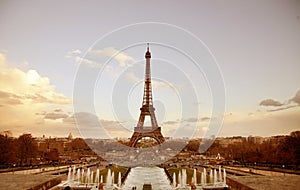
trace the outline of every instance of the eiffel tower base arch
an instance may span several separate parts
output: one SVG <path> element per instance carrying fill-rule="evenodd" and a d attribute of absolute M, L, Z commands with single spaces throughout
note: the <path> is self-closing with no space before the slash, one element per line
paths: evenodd
<path fill-rule="evenodd" d="M 165 138 L 163 136 L 161 132 L 161 128 L 159 127 L 154 130 L 148 131 L 143 131 L 135 130 L 130 140 L 129 145 L 130 147 L 134 147 L 136 146 L 138 141 L 143 138 L 145 137 L 149 137 L 152 138 L 156 140 L 158 144 L 161 144 L 165 142 Z"/>

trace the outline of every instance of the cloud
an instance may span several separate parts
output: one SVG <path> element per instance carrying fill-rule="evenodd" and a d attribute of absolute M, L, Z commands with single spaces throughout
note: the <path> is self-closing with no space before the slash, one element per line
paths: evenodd
<path fill-rule="evenodd" d="M 272 99 L 268 99 L 261 101 L 259 105 L 264 106 L 266 106 L 279 107 L 275 109 L 270 109 L 266 111 L 269 112 L 273 112 L 285 110 L 299 106 L 300 106 L 300 89 L 293 98 L 289 99 L 287 103 L 281 103 L 278 101 Z M 296 103 L 297 105 L 294 104 L 294 105 L 290 103 Z"/>
<path fill-rule="evenodd" d="M 82 51 L 78 49 L 69 51 L 66 55 L 65 57 L 72 60 L 76 63 L 85 65 L 91 68 L 102 68 L 105 62 L 111 58 L 117 61 L 118 62 L 120 67 L 131 66 L 131 64 L 134 60 L 134 58 L 130 56 L 125 53 L 118 50 L 112 47 L 102 49 L 98 50 L 90 50 L 83 58 Z M 111 67 L 106 65 L 105 69 L 109 71 L 112 69 Z"/>
<path fill-rule="evenodd" d="M 183 120 L 183 121 L 188 122 L 197 122 L 198 120 L 198 118 L 194 117 L 192 118 L 188 118 Z"/>
<path fill-rule="evenodd" d="M 289 100 L 289 102 L 293 102 L 298 104 L 300 107 L 300 89 L 293 98 Z"/>
<path fill-rule="evenodd" d="M 118 121 L 108 120 L 100 120 L 100 124 L 106 131 L 110 136 L 117 137 L 122 137 L 120 136 L 126 137 L 130 137 L 131 135 L 131 131 L 124 126 Z"/>
<path fill-rule="evenodd" d="M 178 124 L 178 121 L 167 121 L 162 123 L 164 124 L 162 125 L 173 125 Z"/>
<path fill-rule="evenodd" d="M 72 50 L 67 53 L 69 55 L 79 55 L 83 52 L 81 50 L 77 49 L 76 50 Z"/>
<path fill-rule="evenodd" d="M 262 101 L 261 101 L 259 105 L 262 106 L 271 106 L 278 107 L 283 105 L 285 104 L 283 104 L 278 101 L 271 99 L 266 99 Z"/>
<path fill-rule="evenodd" d="M 100 64 L 94 61 L 90 60 L 86 58 L 82 58 L 81 56 L 75 56 L 67 55 L 66 58 L 72 59 L 74 61 L 79 64 L 83 64 L 86 65 L 91 68 L 98 68 L 102 67 L 102 64 Z"/>
<path fill-rule="evenodd" d="M 76 123 L 75 120 L 74 115 L 64 118 L 63 119 L 63 123 L 68 124 L 75 124 Z"/>
<path fill-rule="evenodd" d="M 193 118 L 189 118 L 182 120 L 185 122 L 198 122 L 198 118 L 196 117 L 191 117 Z M 209 117 L 201 117 L 200 120 L 201 121 L 203 122 L 208 121 L 212 118 Z"/>
<path fill-rule="evenodd" d="M 63 113 L 57 113 L 53 112 L 55 113 L 49 113 L 45 114 L 44 119 L 49 119 L 54 120 L 68 118 L 68 115 Z"/>
<path fill-rule="evenodd" d="M 74 62 L 78 64 L 82 64 L 86 65 L 91 68 L 98 68 L 102 67 L 102 64 L 96 62 L 85 57 L 82 57 L 82 51 L 78 49 L 74 50 L 72 50 L 68 52 L 67 53 L 65 57 L 74 61 Z"/>
<path fill-rule="evenodd" d="M 35 115 L 44 115 L 42 116 L 46 115 L 46 111 L 43 111 L 35 113 Z"/>
<path fill-rule="evenodd" d="M 21 102 L 20 97 L 12 93 L 7 92 L 3 91 L 0 90 L 0 101 L 3 106 L 6 105 L 15 105 L 22 104 L 22 100 Z"/>
<path fill-rule="evenodd" d="M 196 117 L 190 117 L 192 118 L 187 118 L 180 121 L 167 121 L 162 124 L 169 125 L 173 125 L 177 124 L 181 122 L 193 123 L 198 122 L 198 118 Z M 210 119 L 210 117 L 204 117 L 200 118 L 200 121 L 204 121 L 203 122 L 211 120 Z"/>
<path fill-rule="evenodd" d="M 111 120 L 105 120 L 101 119 L 101 120 L 95 115 L 91 113 L 85 112 L 77 112 L 70 116 L 63 118 L 62 120 L 64 124 L 71 124 L 75 126 L 79 129 L 81 134 L 83 138 L 100 138 L 109 139 L 119 137 L 130 137 L 130 136 L 132 132 L 125 128 L 120 122 Z"/>
<path fill-rule="evenodd" d="M 170 85 L 173 91 L 173 85 L 171 84 L 169 85 L 165 82 L 154 80 L 152 80 L 151 83 L 152 83 L 152 87 L 155 89 L 157 89 L 170 88 Z"/>
<path fill-rule="evenodd" d="M 118 50 L 112 47 L 108 47 L 103 49 L 97 50 L 92 50 L 88 52 L 89 55 L 94 56 L 100 58 L 106 57 L 110 57 L 114 59 L 118 62 L 120 67 L 124 67 L 128 65 L 130 65 L 130 63 L 134 61 L 134 58 L 130 56 L 125 53 Z"/>
<path fill-rule="evenodd" d="M 208 121 L 212 118 L 208 117 L 203 117 L 202 116 L 201 121 Z"/>
<path fill-rule="evenodd" d="M 269 110 L 266 111 L 270 112 L 278 111 L 285 110 L 290 108 L 297 107 L 295 105 L 291 105 L 289 106 L 283 107 L 275 109 Z"/>
<path fill-rule="evenodd" d="M 61 106 L 70 106 L 72 99 L 56 91 L 56 87 L 50 83 L 50 79 L 42 76 L 37 71 L 32 69 L 27 71 L 23 71 L 17 68 L 10 67 L 5 55 L 0 53 L 0 106 L 0 114 L 2 119 L 0 121 L 0 130 L 8 128 L 14 132 L 14 134 L 20 134 L 26 132 L 33 133 L 43 128 L 36 129 L 36 124 L 47 124 L 56 118 L 66 117 L 62 115 L 53 115 L 49 114 L 46 116 L 48 108 L 56 106 L 55 107 L 60 110 Z M 44 117 L 47 117 L 47 122 L 43 123 Z"/>
<path fill-rule="evenodd" d="M 174 91 L 175 92 L 177 91 L 175 90 L 179 90 L 182 88 L 178 85 L 176 85 L 162 81 L 157 81 L 159 80 L 152 79 L 151 82 L 151 87 L 154 89 L 170 89 Z M 139 77 L 134 74 L 136 73 L 131 72 L 127 72 L 126 74 L 126 78 L 128 81 L 129 82 L 133 83 L 137 83 L 142 80 L 144 80 L 144 78 L 139 78 Z"/>
<path fill-rule="evenodd" d="M 252 135 L 253 136 L 257 135 L 260 136 L 269 136 L 283 134 L 288 134 L 292 131 L 299 129 L 300 117 L 300 107 L 298 106 L 292 109 L 288 109 L 288 111 L 261 112 L 257 112 L 254 116 L 250 117 L 247 115 L 239 114 L 238 116 L 236 113 L 233 115 L 237 115 L 237 117 L 233 119 L 229 118 L 230 117 L 225 117 L 219 136 L 235 136 L 239 135 L 246 136 Z"/>
<path fill-rule="evenodd" d="M 20 70 L 16 68 L 12 68 L 8 67 L 8 64 L 5 58 L 5 55 L 0 55 L 0 70 L 1 68 L 0 77 L 0 82 L 1 80 L 0 87 L 1 91 L 0 96 L 0 104 L 26 104 L 39 103 L 62 104 L 71 104 L 71 99 L 60 93 L 56 92 L 55 86 L 51 85 L 49 78 L 40 76 L 36 70 L 29 70 L 26 72 Z"/>
<path fill-rule="evenodd" d="M 126 74 L 126 78 L 129 82 L 134 83 L 136 83 L 140 81 L 141 79 L 138 77 L 132 72 L 127 72 Z"/>

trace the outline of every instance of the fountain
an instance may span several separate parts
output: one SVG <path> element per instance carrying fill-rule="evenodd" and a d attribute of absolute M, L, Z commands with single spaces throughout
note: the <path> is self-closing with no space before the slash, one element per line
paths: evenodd
<path fill-rule="evenodd" d="M 203 177 L 204 181 L 203 179 L 203 184 L 205 187 L 207 178 L 206 175 L 206 168 L 204 168 L 203 171 Z"/>
<path fill-rule="evenodd" d="M 75 180 L 76 166 L 74 165 L 73 167 L 72 178 L 71 178 L 73 182 Z M 70 168 L 71 168 L 71 167 L 70 166 Z"/>
<path fill-rule="evenodd" d="M 114 185 L 114 172 L 112 172 L 111 180 L 111 184 Z"/>
<path fill-rule="evenodd" d="M 82 182 L 84 182 L 84 169 L 82 169 L 81 178 Z"/>
<path fill-rule="evenodd" d="M 71 180 L 71 167 L 69 167 L 67 179 L 67 182 L 70 182 Z"/>
<path fill-rule="evenodd" d="M 193 172 L 193 178 L 192 182 L 196 185 L 197 185 L 197 178 L 196 169 L 194 169 Z"/>
<path fill-rule="evenodd" d="M 187 169 L 184 168 L 179 171 L 177 177 L 175 171 L 173 174 L 173 180 L 172 184 L 168 184 L 168 180 L 162 169 L 157 167 L 146 167 L 148 168 L 139 167 L 131 170 L 129 175 L 133 175 L 133 180 L 130 180 L 128 177 L 123 186 L 120 178 L 122 177 L 120 172 L 116 173 L 108 169 L 105 183 L 104 190 L 120 189 L 129 190 L 134 186 L 141 188 L 143 184 L 150 181 L 154 189 L 154 185 L 157 190 L 165 189 L 164 190 L 180 189 L 178 190 L 186 190 L 192 187 L 188 184 L 192 182 L 198 190 L 205 188 L 217 188 L 227 187 L 226 182 L 226 171 L 220 167 L 217 169 L 210 169 L 209 178 L 207 175 L 207 171 L 204 167 L 201 173 L 201 182 L 199 177 L 197 181 L 197 170 L 193 168 L 193 174 L 188 178 L 192 177 L 191 181 L 187 181 Z M 64 187 L 69 186 L 75 188 L 97 189 L 99 182 L 103 184 L 103 175 L 100 176 L 100 170 L 92 171 L 89 167 L 86 172 L 82 169 L 77 168 L 77 173 L 75 167 L 70 167 L 68 170 L 68 174 L 67 181 L 63 182 L 60 186 Z M 117 178 L 116 184 L 114 184 L 115 180 L 114 180 L 116 174 Z M 135 174 L 130 174 L 133 172 Z"/>
<path fill-rule="evenodd" d="M 92 171 L 91 168 L 87 168 L 87 169 L 86 173 L 85 170 L 80 168 L 76 169 L 76 167 L 69 167 L 68 169 L 68 173 L 67 180 L 58 185 L 60 187 L 64 187 L 69 186 L 75 188 L 84 188 L 93 190 L 98 188 L 99 183 L 103 183 L 103 178 L 102 174 L 100 177 L 100 171 L 98 168 L 96 171 Z M 114 184 L 115 180 L 114 179 L 115 175 L 116 174 L 109 169 L 108 170 L 106 178 L 106 183 L 104 189 L 107 190 L 117 189 L 121 189 L 122 185 L 122 177 L 121 172 L 118 172 L 117 184 Z"/>
<path fill-rule="evenodd" d="M 100 173 L 100 172 L 99 168 L 97 168 L 96 172 L 96 176 L 95 181 L 98 185 L 100 181 L 99 177 Z"/>
<path fill-rule="evenodd" d="M 177 187 L 176 186 L 176 173 L 174 171 L 173 176 L 173 188 Z"/>
<path fill-rule="evenodd" d="M 118 187 L 121 187 L 122 184 L 121 179 L 121 173 L 119 171 L 118 176 L 118 185 L 117 183 Z"/>
<path fill-rule="evenodd" d="M 213 183 L 213 171 L 214 170 L 210 169 L 210 172 L 209 177 L 210 175 L 209 179 L 209 183 Z"/>
<path fill-rule="evenodd" d="M 91 171 L 90 182 L 90 184 L 93 184 L 94 182 L 94 171 Z"/>
<path fill-rule="evenodd" d="M 111 187 L 112 185 L 111 181 L 112 182 L 111 170 L 109 168 L 108 171 L 106 181 L 106 187 Z"/>
<path fill-rule="evenodd" d="M 78 168 L 76 173 L 77 175 L 77 180 L 79 184 L 80 182 L 80 168 Z"/>
<path fill-rule="evenodd" d="M 181 172 L 179 170 L 178 177 L 178 187 L 182 187 L 182 183 Z"/>
<path fill-rule="evenodd" d="M 224 168 L 223 170 L 223 179 L 224 177 L 223 182 L 223 186 L 226 186 L 226 172 Z"/>
<path fill-rule="evenodd" d="M 217 176 L 217 172 L 215 168 L 214 170 L 214 174 L 213 181 L 213 185 L 216 186 L 217 184 L 217 180 L 218 180 Z"/>
<path fill-rule="evenodd" d="M 204 173 L 202 171 L 201 176 L 201 186 L 205 186 L 204 179 Z"/>
<path fill-rule="evenodd" d="M 88 168 L 86 176 L 85 183 L 88 184 L 90 183 L 90 168 Z"/>
<path fill-rule="evenodd" d="M 196 189 L 203 189 L 204 187 L 209 189 L 211 188 L 212 189 L 216 188 L 217 189 L 227 187 L 226 182 L 226 172 L 224 168 L 223 171 L 223 177 L 222 175 L 222 171 L 220 166 L 217 171 L 217 169 L 210 169 L 209 177 L 209 181 L 207 183 L 207 173 L 206 168 L 203 168 L 203 172 L 201 172 L 201 181 L 198 179 L 197 181 L 197 171 L 195 168 L 193 171 L 192 179 L 191 181 L 187 181 L 187 171 L 186 169 L 182 169 L 182 170 L 178 172 L 178 177 L 177 175 L 178 183 L 176 187 L 176 174 L 174 171 L 173 176 L 172 189 L 186 190 L 191 188 L 188 183 L 195 185 Z"/>
<path fill-rule="evenodd" d="M 222 175 L 221 166 L 219 166 L 219 170 L 218 171 L 219 176 L 218 179 L 219 177 L 219 182 L 222 182 Z"/>
<path fill-rule="evenodd" d="M 182 186 L 185 187 L 187 183 L 187 174 L 186 169 L 182 169 Z"/>

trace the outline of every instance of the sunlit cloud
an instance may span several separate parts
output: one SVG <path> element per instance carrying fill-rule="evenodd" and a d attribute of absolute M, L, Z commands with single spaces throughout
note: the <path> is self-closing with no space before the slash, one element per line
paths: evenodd
<path fill-rule="evenodd" d="M 82 57 L 81 55 L 81 51 L 79 50 L 71 50 L 73 51 L 69 51 L 65 57 L 68 59 L 70 59 L 74 61 L 74 62 L 78 64 L 82 64 L 87 66 L 91 68 L 98 68 L 102 67 L 102 64 L 96 62 L 87 58 Z"/>
<path fill-rule="evenodd" d="M 78 49 L 72 50 L 68 52 L 67 53 L 65 57 L 72 60 L 76 63 L 85 65 L 91 68 L 101 68 L 104 66 L 105 62 L 112 58 L 112 59 L 117 61 L 119 67 L 131 66 L 134 61 L 134 58 L 130 56 L 125 53 L 118 50 L 112 47 L 102 49 L 98 50 L 92 50 L 88 51 L 86 55 L 84 57 L 82 51 Z M 111 71 L 111 66 L 106 65 L 105 68 L 107 72 Z"/>
<path fill-rule="evenodd" d="M 69 55 L 78 55 L 82 54 L 82 51 L 78 49 L 74 49 L 76 50 L 72 50 L 67 53 Z"/>
<path fill-rule="evenodd" d="M 54 112 L 50 114 L 46 112 L 51 106 L 56 105 L 57 109 L 62 109 L 58 107 L 70 106 L 72 99 L 56 91 L 56 87 L 50 83 L 50 79 L 42 76 L 37 71 L 32 69 L 27 71 L 23 71 L 17 68 L 10 67 L 5 55 L 0 53 L 0 106 L 0 112 L 1 118 L 6 118 L 1 120 L 0 121 L 0 130 L 11 130 L 18 133 L 30 132 L 35 134 L 39 129 L 36 125 L 44 125 L 48 124 L 43 119 L 51 120 L 55 120 L 55 118 L 62 118 L 66 116 L 62 113 Z M 52 131 L 50 127 L 48 131 Z"/>
<path fill-rule="evenodd" d="M 130 56 L 125 53 L 118 50 L 112 47 L 108 47 L 103 49 L 97 50 L 91 50 L 87 53 L 90 55 L 95 57 L 100 58 L 106 57 L 114 59 L 118 62 L 120 67 L 130 66 L 134 61 L 134 58 Z"/>
<path fill-rule="evenodd" d="M 47 113 L 44 118 L 47 119 L 55 120 L 60 119 L 68 118 L 68 115 L 63 113 Z"/>

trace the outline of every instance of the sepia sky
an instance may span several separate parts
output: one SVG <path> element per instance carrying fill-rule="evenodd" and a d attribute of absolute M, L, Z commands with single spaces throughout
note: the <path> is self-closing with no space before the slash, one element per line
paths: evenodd
<path fill-rule="evenodd" d="M 102 1 L 17 1 L 1 0 L 0 8 L 0 132 L 9 130 L 16 136 L 25 133 L 31 133 L 35 136 L 67 136 L 70 131 L 75 136 L 107 138 L 112 137 L 130 137 L 139 115 L 139 111 L 142 101 L 144 66 L 144 55 L 146 48 L 147 37 L 155 34 L 164 40 L 170 37 L 149 26 L 144 29 L 145 41 L 130 48 L 123 46 L 123 42 L 135 41 L 125 34 L 122 39 L 112 38 L 110 42 L 111 46 L 105 46 L 100 39 L 122 27 L 139 23 L 164 23 L 184 30 L 201 40 L 216 62 L 225 90 L 225 111 L 217 116 L 224 117 L 223 124 L 219 124 L 221 128 L 213 134 L 217 136 L 253 135 L 264 136 L 287 134 L 300 128 L 300 3 L 296 0 L 241 1 L 237 0 L 221 1 L 191 1 L 183 3 L 178 1 Z M 179 125 L 183 127 L 178 137 L 193 135 L 202 138 L 216 118 L 212 115 L 216 94 L 210 91 L 213 87 L 207 78 L 215 73 L 200 72 L 187 65 L 188 58 L 180 55 L 170 48 L 172 43 L 161 46 L 158 41 L 150 45 L 152 60 L 153 93 L 158 122 L 162 127 L 164 136 L 173 136 Z M 83 77 L 87 82 L 92 75 L 98 76 L 100 69 L 106 60 L 115 55 L 96 84 L 88 84 L 77 80 L 79 73 L 88 70 L 88 74 Z M 126 99 L 124 106 L 128 109 L 129 117 L 121 110 L 122 98 Z M 89 110 L 88 100 L 94 103 L 94 113 Z M 75 119 L 84 126 L 79 131 Z M 86 94 L 91 88 L 95 97 Z M 124 85 L 128 87 L 130 94 L 126 93 Z M 102 128 L 98 129 L 96 123 L 100 123 Z M 79 94 L 75 94 L 75 89 L 80 89 Z M 127 32 L 135 32 L 129 28 Z"/>

